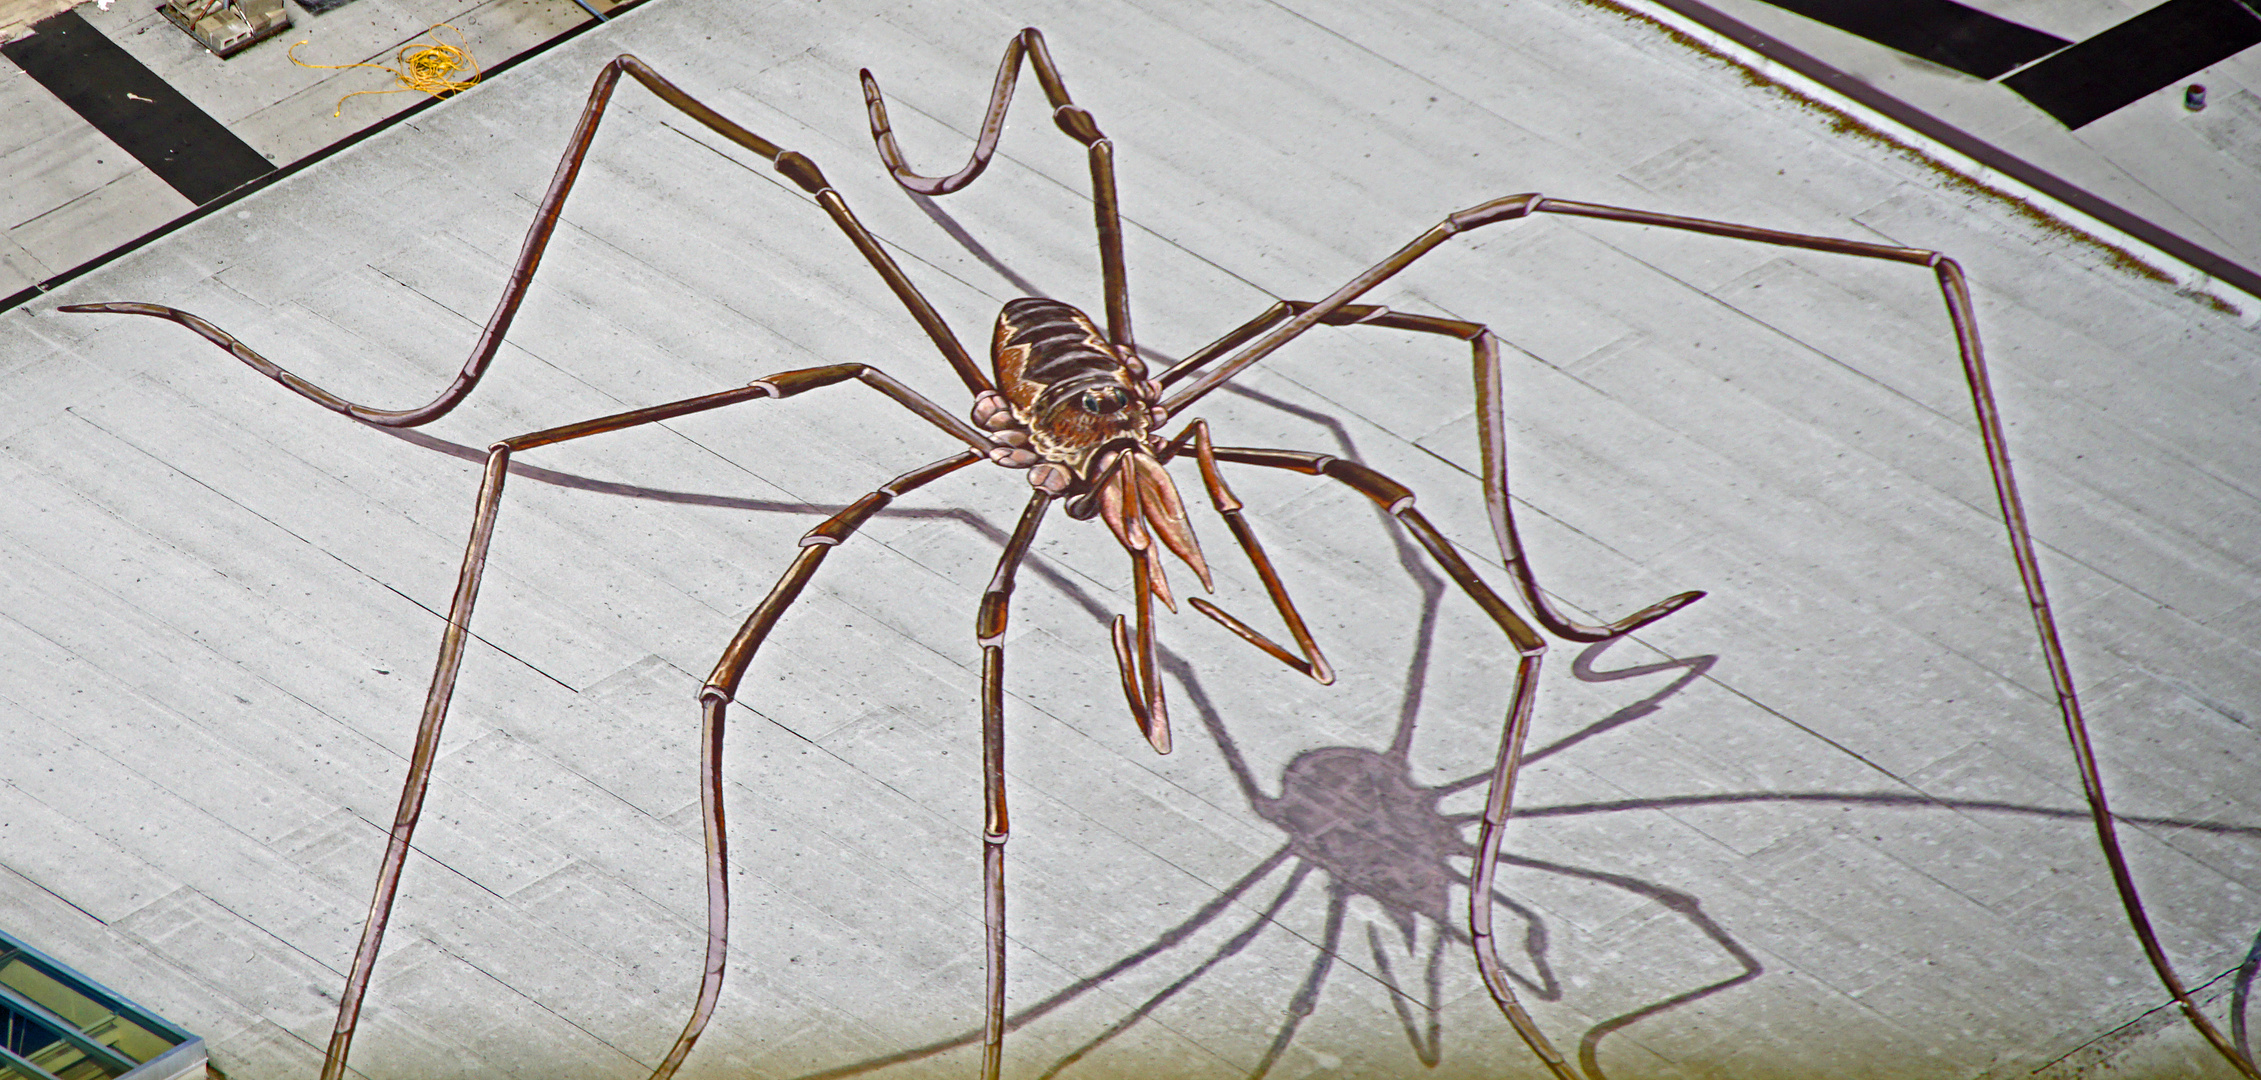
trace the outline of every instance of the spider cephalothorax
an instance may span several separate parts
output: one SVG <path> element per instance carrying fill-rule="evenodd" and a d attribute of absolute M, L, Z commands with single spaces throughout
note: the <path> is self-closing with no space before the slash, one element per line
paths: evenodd
<path fill-rule="evenodd" d="M 1143 361 L 1112 344 L 1083 312 L 1063 302 L 1025 297 L 1007 303 L 998 316 L 992 340 L 992 366 L 999 389 L 978 396 L 972 418 L 1001 445 L 990 457 L 1008 467 L 1031 468 L 1031 484 L 1057 495 L 1085 487 L 1097 476 L 1091 465 L 1103 446 L 1126 439 L 1143 444 L 1158 418 L 1151 407 L 1160 389 L 1147 381 Z"/>

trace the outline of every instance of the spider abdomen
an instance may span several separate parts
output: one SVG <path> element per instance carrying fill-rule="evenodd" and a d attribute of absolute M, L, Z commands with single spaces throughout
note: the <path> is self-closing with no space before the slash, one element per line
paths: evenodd
<path fill-rule="evenodd" d="M 1088 376 L 1111 374 L 1123 370 L 1122 360 L 1088 316 L 1071 305 L 1045 298 L 1022 298 L 1007 303 L 999 314 L 993 345 L 993 364 L 1001 389 L 1018 407 L 1029 404 L 1023 395 L 1032 396 L 1046 386 Z"/>

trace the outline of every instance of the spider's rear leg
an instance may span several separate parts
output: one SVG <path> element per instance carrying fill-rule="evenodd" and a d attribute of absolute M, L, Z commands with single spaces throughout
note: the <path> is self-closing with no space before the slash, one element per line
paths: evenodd
<path fill-rule="evenodd" d="M 1214 448 L 1215 459 L 1329 477 L 1372 499 L 1410 532 L 1443 572 L 1498 626 L 1519 655 L 1483 816 L 1470 898 L 1470 930 L 1478 970 L 1499 1009 L 1557 1080 L 1582 1080 L 1520 1004 L 1497 953 L 1491 922 L 1491 882 L 1532 717 L 1539 669 L 1547 644 L 1474 571 L 1455 549 L 1416 509 L 1413 491 L 1364 465 L 1325 455 L 1274 449 Z"/>
<path fill-rule="evenodd" d="M 1089 112 L 1073 103 L 1039 30 L 1028 26 L 1013 37 L 1006 48 L 976 142 L 965 167 L 947 177 L 929 177 L 912 172 L 895 139 L 877 81 L 868 69 L 860 72 L 874 142 L 884 165 L 903 188 L 923 196 L 945 195 L 964 188 L 987 168 L 994 154 L 1019 73 L 1021 60 L 1025 53 L 1053 109 L 1054 124 L 1086 147 L 1092 181 L 1109 339 L 1127 355 L 1134 355 L 1112 143 L 1100 130 Z"/>

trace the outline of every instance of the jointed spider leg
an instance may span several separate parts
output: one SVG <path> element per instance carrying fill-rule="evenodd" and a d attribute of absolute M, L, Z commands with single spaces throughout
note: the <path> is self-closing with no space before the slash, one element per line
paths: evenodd
<path fill-rule="evenodd" d="M 1778 231 L 1728 223 L 1549 198 L 1533 192 L 1495 199 L 1455 213 L 1316 303 L 1281 303 L 1170 368 L 1158 381 L 1171 384 L 1229 352 L 1231 356 L 1161 404 L 1172 415 L 1318 324 L 1341 322 L 1334 316 L 1369 291 L 1457 235 L 1497 222 L 1521 219 L 1540 212 L 1589 217 L 1682 230 L 1771 244 L 1937 267 L 1966 359 L 1977 354 L 1976 329 L 1968 318 L 1969 299 L 1958 268 L 1938 252 Z M 1451 333 L 1449 327 L 1405 327 Z"/>
<path fill-rule="evenodd" d="M 1706 595 L 1701 590 L 1681 593 L 1600 626 L 1580 623 L 1563 616 L 1540 588 L 1514 521 L 1508 485 L 1503 403 L 1496 337 L 1482 324 L 1398 312 L 1376 305 L 1342 305 L 1318 319 L 1324 325 L 1369 325 L 1455 337 L 1470 342 L 1477 395 L 1484 492 L 1499 549 L 1517 591 L 1540 624 L 1561 638 L 1584 642 L 1602 641 L 1635 630 L 1674 612 Z M 1284 301 L 1165 371 L 1157 380 L 1166 386 L 1280 323 L 1318 306 L 1307 302 Z"/>
<path fill-rule="evenodd" d="M 761 398 L 782 398 L 849 379 L 862 381 L 975 448 L 900 477 L 818 526 L 803 540 L 804 555 L 786 575 L 792 587 L 767 618 L 770 624 L 806 580 L 823 551 L 843 539 L 896 496 L 980 459 L 989 442 L 977 431 L 873 367 L 855 364 L 785 372 L 730 390 L 534 432 L 495 443 L 490 449 L 471 533 L 395 819 L 324 1063 L 322 1080 L 341 1077 L 423 803 L 461 662 L 511 457 L 514 452 L 648 424 Z M 719 995 L 727 914 L 719 775 L 722 709 L 759 640 L 742 631 L 703 694 L 702 785 L 709 880 L 709 942 L 707 968 L 692 1019 L 653 1077 L 658 1080 L 671 1076 L 699 1034 Z M 765 602 L 748 629 L 772 604 Z M 736 657 L 726 680 L 717 681 Z"/>
<path fill-rule="evenodd" d="M 1481 580 L 1446 539 L 1414 507 L 1415 495 L 1402 485 L 1363 465 L 1325 455 L 1271 449 L 1215 448 L 1215 459 L 1329 476 L 1373 500 L 1399 521 L 1453 582 L 1498 625 L 1519 654 L 1496 765 L 1493 770 L 1479 845 L 1478 882 L 1471 890 L 1470 925 L 1480 975 L 1506 1018 L 1558 1080 L 1579 1080 L 1562 1054 L 1551 1044 L 1519 1002 L 1498 957 L 1492 934 L 1489 903 L 1491 864 L 1498 851 L 1531 718 L 1540 662 L 1546 642 Z"/>
<path fill-rule="evenodd" d="M 708 880 L 708 945 L 700 991 L 691 1016 L 651 1080 L 667 1080 L 686 1058 L 712 1014 L 719 997 L 727 956 L 728 884 L 720 767 L 725 713 L 746 670 L 763 641 L 814 574 L 826 554 L 897 497 L 982 459 L 982 454 L 969 450 L 915 469 L 881 486 L 812 529 L 800 541 L 800 552 L 765 599 L 755 608 L 720 658 L 702 690 L 702 751 L 701 796 Z"/>
<path fill-rule="evenodd" d="M 423 709 L 407 775 L 362 936 L 348 977 L 321 1074 L 322 1080 L 338 1080 L 342 1076 L 363 997 L 375 963 L 415 826 L 419 820 L 465 643 L 506 476 L 510 449 L 505 443 L 491 448 L 476 506 L 474 523 L 450 609 L 433 680 Z"/>
<path fill-rule="evenodd" d="M 948 194 L 963 188 L 986 169 L 996 148 L 1025 53 L 1045 92 L 1057 127 L 1086 147 L 1092 180 L 1109 338 L 1127 356 L 1134 356 L 1112 142 L 1101 133 L 1090 113 L 1072 102 L 1039 30 L 1025 27 L 1008 43 L 974 147 L 965 167 L 948 177 L 928 177 L 912 172 L 894 137 L 876 80 L 868 70 L 860 72 L 873 138 L 883 163 L 903 188 L 927 197 Z"/>
<path fill-rule="evenodd" d="M 986 935 L 988 958 L 985 998 L 983 1078 L 998 1080 L 1006 1022 L 1006 947 L 1004 855 L 1009 836 L 1004 763 L 1004 636 L 1008 625 L 1010 599 L 1016 575 L 1053 496 L 1040 490 L 1034 492 L 1005 548 L 980 605 L 975 632 L 982 651 L 982 738 L 985 816 L 983 857 Z"/>
<path fill-rule="evenodd" d="M 1165 388 L 1179 381 L 1245 344 L 1297 313 L 1296 302 L 1278 301 L 1257 316 L 1171 365 L 1155 377 L 1155 381 Z M 1336 320 L 1323 315 L 1321 321 L 1336 325 L 1358 321 L 1349 315 Z"/>
<path fill-rule="evenodd" d="M 812 195 L 900 299 L 973 392 L 990 389 L 990 382 L 941 318 L 827 182 L 813 161 L 796 152 L 782 149 L 700 103 L 633 56 L 623 54 L 605 66 L 596 79 L 583 112 L 526 235 L 501 298 L 462 368 L 451 384 L 429 403 L 411 409 L 385 410 L 350 402 L 285 370 L 218 327 L 190 313 L 162 305 L 139 303 L 99 303 L 62 306 L 59 311 L 138 314 L 167 319 L 184 325 L 278 383 L 328 409 L 381 427 L 414 427 L 444 417 L 472 392 L 495 356 L 521 304 L 575 182 L 620 75 L 628 74 L 665 102 L 730 141 L 771 161 L 777 170 Z"/>
<path fill-rule="evenodd" d="M 1165 463 L 1192 444 L 1203 482 L 1214 506 L 1253 565 L 1301 653 L 1300 658 L 1250 626 L 1201 597 L 1188 598 L 1190 605 L 1254 646 L 1323 685 L 1331 685 L 1334 675 L 1257 538 L 1241 513 L 1244 505 L 1234 496 L 1217 466 L 1206 420 L 1196 419 L 1176 438 L 1165 445 L 1156 457 Z"/>
<path fill-rule="evenodd" d="M 1485 499 L 1496 540 L 1517 592 L 1542 626 L 1558 637 L 1585 643 L 1604 641 L 1634 631 L 1704 597 L 1702 590 L 1680 593 L 1605 625 L 1580 624 L 1562 615 L 1539 587 L 1514 522 L 1509 491 L 1503 397 L 1497 339 L 1486 326 L 1475 323 L 1399 313 L 1377 306 L 1347 305 L 1336 316 L 1354 316 L 1355 323 L 1457 337 L 1470 343 L 1478 406 L 1477 412 Z"/>

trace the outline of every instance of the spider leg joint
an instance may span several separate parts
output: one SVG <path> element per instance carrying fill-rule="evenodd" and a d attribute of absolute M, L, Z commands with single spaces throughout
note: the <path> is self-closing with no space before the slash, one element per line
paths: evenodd
<path fill-rule="evenodd" d="M 775 169 L 813 195 L 829 189 L 830 185 L 814 162 L 796 151 L 782 151 L 775 160 Z"/>
<path fill-rule="evenodd" d="M 1496 199 L 1450 215 L 1448 223 L 1456 233 L 1473 229 L 1499 221 L 1524 217 L 1536 211 L 1545 198 L 1538 193 L 1532 192 Z"/>
<path fill-rule="evenodd" d="M 1059 129 L 1071 137 L 1088 146 L 1105 138 L 1090 113 L 1081 107 L 1070 104 L 1061 106 L 1054 113 L 1054 120 Z"/>

